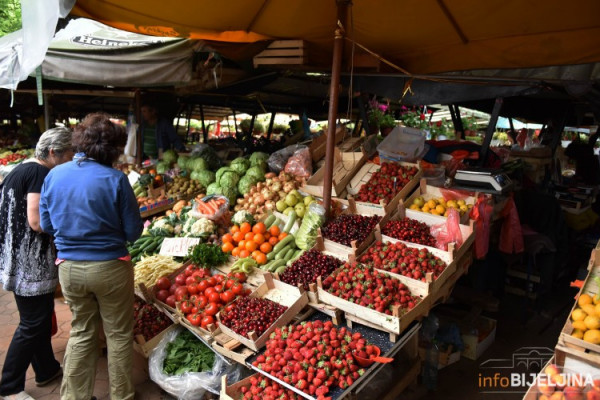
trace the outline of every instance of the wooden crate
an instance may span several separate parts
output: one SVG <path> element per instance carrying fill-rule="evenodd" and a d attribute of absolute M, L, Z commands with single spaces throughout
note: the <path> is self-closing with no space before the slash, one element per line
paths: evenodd
<path fill-rule="evenodd" d="M 318 162 L 325 156 L 326 152 L 326 140 L 328 136 L 327 131 L 326 133 L 315 138 L 309 145 L 309 149 L 311 156 L 313 162 Z M 346 133 L 346 129 L 341 126 L 337 126 L 335 133 L 335 142 L 336 144 L 342 141 Z"/>
<path fill-rule="evenodd" d="M 429 298 L 424 290 L 422 285 L 417 285 L 412 282 L 402 280 L 397 277 L 390 274 L 385 271 L 380 271 L 394 279 L 398 279 L 408 287 L 412 295 L 420 296 L 421 300 L 414 308 L 401 315 L 399 309 L 394 310 L 393 315 L 388 315 L 356 304 L 333 295 L 324 290 L 321 285 L 321 280 L 319 279 L 317 290 L 317 297 L 319 302 L 332 306 L 344 312 L 349 327 L 355 322 L 372 328 L 390 333 L 390 339 L 393 343 L 397 340 L 397 336 L 401 333 L 414 321 L 427 315 L 430 309 L 429 302 Z"/>
<path fill-rule="evenodd" d="M 253 57 L 254 67 L 265 65 L 275 66 L 280 65 L 303 65 L 308 63 L 308 56 L 305 43 L 303 40 L 275 40 L 264 50 Z"/>
<path fill-rule="evenodd" d="M 389 203 L 385 203 L 383 200 L 378 204 L 362 202 L 357 202 L 357 204 L 363 204 L 383 208 L 387 214 L 396 208 L 400 200 L 406 199 L 417 185 L 421 179 L 423 172 L 418 164 L 403 162 L 397 163 L 409 167 L 414 167 L 418 169 L 418 171 L 411 181 L 410 181 L 395 195 Z M 380 165 L 369 162 L 367 162 L 354 176 L 346 187 L 349 196 L 353 196 L 358 193 L 362 185 L 368 182 L 372 174 L 380 169 Z"/>
<path fill-rule="evenodd" d="M 342 152 L 337 148 L 334 149 L 334 163 L 332 177 L 332 188 L 331 195 L 335 197 L 339 197 L 345 189 L 347 185 L 360 168 L 366 163 L 367 159 L 364 153 L 356 152 Z M 321 167 L 312 175 L 300 189 L 305 192 L 314 196 L 323 197 L 325 167 Z"/>
<path fill-rule="evenodd" d="M 417 197 L 422 196 L 425 201 L 432 199 L 444 198 L 442 189 L 434 186 L 427 185 L 426 179 L 420 179 L 419 188 L 412 193 L 404 202 L 405 207 L 408 209 Z M 464 199 L 466 203 L 474 205 L 477 199 L 478 194 L 475 191 Z M 468 224 L 469 218 L 469 213 L 467 212 L 461 216 L 461 224 Z M 410 210 L 424 215 L 438 217 L 444 220 L 447 218 L 443 216 L 438 216 L 418 210 Z"/>
<path fill-rule="evenodd" d="M 308 295 L 296 288 L 295 290 L 289 285 L 285 285 L 281 282 L 273 279 L 271 274 L 265 273 L 265 283 L 258 287 L 250 296 L 268 299 L 284 305 L 289 308 L 258 338 L 252 331 L 249 338 L 240 335 L 222 324 L 218 327 L 222 332 L 241 343 L 250 349 L 256 351 L 264 346 L 270 335 L 276 328 L 288 324 L 308 303 Z"/>
<path fill-rule="evenodd" d="M 151 352 L 159 343 L 164 336 L 169 332 L 177 328 L 177 324 L 172 324 L 159 333 L 159 334 L 147 341 L 146 341 L 142 335 L 138 335 L 134 337 L 134 341 L 133 346 L 134 346 L 134 350 L 141 354 L 146 358 L 148 358 Z"/>
<path fill-rule="evenodd" d="M 226 375 L 221 376 L 221 388 L 219 396 L 220 400 L 237 400 L 243 397 L 241 390 L 242 387 L 246 386 L 250 386 L 250 381 L 252 377 L 256 378 L 262 375 L 259 373 L 254 374 L 229 386 L 228 384 Z"/>
<path fill-rule="evenodd" d="M 574 329 L 572 325 L 571 314 L 578 306 L 576 301 L 575 301 L 568 318 L 560 334 L 557 348 L 560 348 L 564 352 L 572 355 L 583 360 L 586 360 L 593 365 L 600 366 L 600 345 L 593 344 L 574 337 L 572 335 Z M 595 278 L 600 276 L 600 249 L 595 249 L 591 252 L 589 272 L 578 294 L 577 298 L 584 293 L 594 296 L 600 292 L 600 287 L 595 283 Z"/>

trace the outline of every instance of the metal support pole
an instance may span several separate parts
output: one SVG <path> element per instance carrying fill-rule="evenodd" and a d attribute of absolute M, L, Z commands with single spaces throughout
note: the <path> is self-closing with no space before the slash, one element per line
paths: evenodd
<path fill-rule="evenodd" d="M 363 97 L 362 93 L 361 95 L 357 97 L 358 106 L 360 118 L 362 122 L 361 128 L 364 127 L 366 132 L 366 135 L 369 135 L 371 128 L 368 122 L 368 117 L 367 115 L 365 102 L 363 98 Z"/>
<path fill-rule="evenodd" d="M 202 104 L 199 104 L 201 120 L 202 127 L 203 143 L 207 143 L 208 141 L 208 135 L 207 128 L 205 122 L 205 117 L 204 113 L 203 106 Z"/>
<path fill-rule="evenodd" d="M 480 152 L 480 156 L 479 165 L 481 166 L 485 165 L 489 151 L 489 147 L 494 133 L 498 118 L 503 102 L 502 98 L 498 96 L 495 101 L 491 116 Z"/>
<path fill-rule="evenodd" d="M 141 98 L 140 91 L 136 90 L 134 94 L 135 110 L 135 117 L 138 124 L 137 135 L 136 139 L 137 144 L 136 153 L 136 164 L 141 166 L 143 157 L 142 136 L 143 133 L 140 128 L 142 120 L 141 111 Z"/>
<path fill-rule="evenodd" d="M 328 134 L 326 144 L 326 152 L 324 176 L 323 199 L 327 219 L 330 213 L 332 184 L 332 180 L 334 157 L 336 123 L 339 98 L 339 85 L 345 33 L 343 29 L 346 20 L 347 8 L 350 3 L 349 0 L 342 0 L 337 2 L 338 12 L 338 17 L 337 19 L 339 24 L 335 32 L 333 48 L 332 75 L 331 75 L 329 111 L 328 116 Z"/>
<path fill-rule="evenodd" d="M 272 112 L 268 128 L 267 135 L 267 139 L 270 141 L 272 130 L 274 125 L 275 115 L 276 117 L 276 112 Z"/>
<path fill-rule="evenodd" d="M 43 95 L 44 99 L 44 116 L 45 130 L 51 129 L 50 128 L 50 112 L 49 97 L 48 93 Z"/>

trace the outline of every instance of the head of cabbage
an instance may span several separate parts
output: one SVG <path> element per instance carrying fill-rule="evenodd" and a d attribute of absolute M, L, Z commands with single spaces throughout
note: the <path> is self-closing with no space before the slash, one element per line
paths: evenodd
<path fill-rule="evenodd" d="M 217 194 L 221 194 L 216 192 L 220 189 L 220 187 L 217 182 L 212 182 L 214 183 L 209 184 L 206 189 L 206 194 L 208 195 Z"/>
<path fill-rule="evenodd" d="M 208 163 L 202 158 L 194 158 L 187 161 L 187 169 L 195 171 L 200 171 L 209 169 L 208 168 Z"/>
<path fill-rule="evenodd" d="M 251 166 L 254 166 L 262 162 L 266 163 L 269 157 L 269 154 L 262 152 L 256 152 L 252 153 L 249 159 Z"/>
<path fill-rule="evenodd" d="M 258 181 L 258 179 L 253 176 L 247 175 L 246 175 L 242 177 L 238 183 L 238 190 L 241 194 L 245 194 L 249 192 L 253 185 L 254 186 Z"/>
<path fill-rule="evenodd" d="M 187 164 L 189 159 L 189 157 L 182 155 L 180 155 L 177 160 L 177 165 L 178 165 L 180 169 L 184 170 L 187 168 Z"/>
<path fill-rule="evenodd" d="M 212 183 L 215 181 L 215 173 L 211 171 L 207 170 L 203 170 L 199 171 L 193 171 L 191 175 L 191 178 L 196 180 L 200 182 L 202 186 L 206 188 L 207 187 Z"/>
<path fill-rule="evenodd" d="M 266 171 L 259 166 L 258 165 L 252 167 L 247 171 L 245 176 L 250 176 L 254 177 L 257 181 L 264 181 L 265 179 L 265 175 Z"/>
<path fill-rule="evenodd" d="M 174 150 L 170 149 L 163 152 L 162 158 L 163 160 L 164 161 L 170 165 L 176 162 L 177 160 L 177 154 Z"/>
<path fill-rule="evenodd" d="M 250 166 L 250 161 L 247 159 L 242 157 L 238 157 L 232 161 L 229 167 L 236 172 L 241 175 L 243 175 Z"/>
<path fill-rule="evenodd" d="M 240 179 L 240 177 L 238 173 L 234 171 L 227 171 L 222 174 L 218 180 L 219 185 L 222 187 L 226 187 L 235 188 L 237 191 L 237 185 Z"/>

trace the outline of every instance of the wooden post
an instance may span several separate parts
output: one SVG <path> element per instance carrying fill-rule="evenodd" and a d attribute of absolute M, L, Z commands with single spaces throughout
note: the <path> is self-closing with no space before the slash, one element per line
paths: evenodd
<path fill-rule="evenodd" d="M 330 87 L 330 96 L 328 120 L 328 134 L 326 144 L 326 153 L 324 175 L 323 200 L 327 219 L 330 214 L 334 153 L 336 126 L 338 103 L 340 75 L 345 34 L 344 30 L 347 14 L 347 10 L 350 0 L 337 0 L 337 26 L 334 37 L 332 71 Z"/>

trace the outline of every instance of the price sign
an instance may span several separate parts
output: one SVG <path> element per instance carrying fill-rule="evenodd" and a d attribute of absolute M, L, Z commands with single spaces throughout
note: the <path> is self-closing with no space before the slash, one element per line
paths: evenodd
<path fill-rule="evenodd" d="M 161 255 L 168 256 L 183 257 L 188 255 L 189 248 L 196 245 L 200 242 L 200 238 L 194 238 L 185 237 L 181 238 L 164 238 L 159 254 Z"/>
<path fill-rule="evenodd" d="M 130 184 L 132 186 L 138 181 L 141 175 L 135 171 L 131 171 L 127 176 Z"/>

